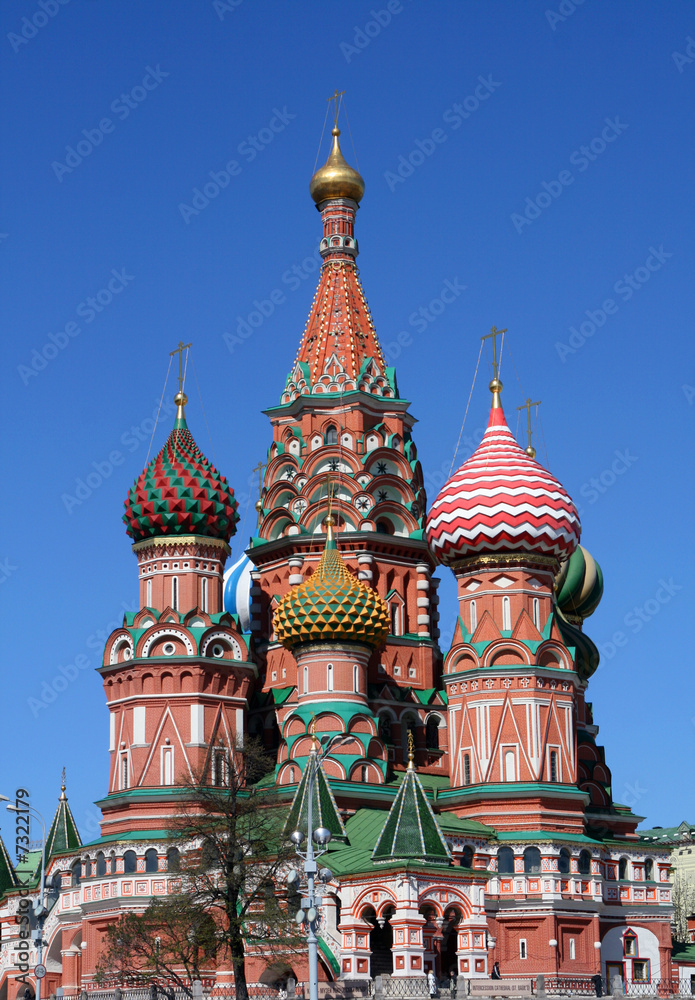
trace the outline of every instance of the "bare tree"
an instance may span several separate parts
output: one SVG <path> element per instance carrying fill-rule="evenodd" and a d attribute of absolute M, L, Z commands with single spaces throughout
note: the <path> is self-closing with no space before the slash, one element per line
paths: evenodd
<path fill-rule="evenodd" d="M 111 930 L 100 970 L 103 979 L 108 974 L 137 979 L 169 978 L 187 990 L 186 983 L 199 975 L 201 966 L 228 960 L 234 972 L 236 1000 L 248 1000 L 245 959 L 250 948 L 270 964 L 271 959 L 293 953 L 304 940 L 292 918 L 298 906 L 284 890 L 284 872 L 295 853 L 283 832 L 288 809 L 276 806 L 273 782 L 262 782 L 275 764 L 256 739 L 248 738 L 243 746 L 218 745 L 212 748 L 203 771 L 187 784 L 182 795 L 182 811 L 169 835 L 180 852 L 180 865 L 174 892 L 151 902 L 141 917 L 128 915 Z M 189 938 L 187 929 L 200 929 Z M 142 935 L 142 943 L 137 944 L 137 934 Z"/>
<path fill-rule="evenodd" d="M 695 885 L 685 872 L 672 869 L 672 901 L 674 909 L 672 920 L 673 939 L 679 943 L 688 943 L 688 918 L 695 915 Z"/>

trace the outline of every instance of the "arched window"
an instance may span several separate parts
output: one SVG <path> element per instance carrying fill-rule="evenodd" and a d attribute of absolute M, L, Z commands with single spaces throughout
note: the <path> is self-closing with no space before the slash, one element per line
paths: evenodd
<path fill-rule="evenodd" d="M 497 855 L 498 863 L 498 873 L 503 874 L 514 874 L 514 855 L 512 849 L 508 847 L 503 847 L 498 849 Z"/>
<path fill-rule="evenodd" d="M 209 608 L 209 582 L 207 578 L 201 578 L 201 610 L 204 612 L 208 612 Z"/>
<path fill-rule="evenodd" d="M 554 783 L 558 781 L 558 756 L 557 751 L 551 749 L 549 756 L 549 780 Z"/>
<path fill-rule="evenodd" d="M 171 593 L 172 597 L 172 607 L 175 611 L 178 609 L 179 599 L 179 582 L 177 577 L 172 577 L 172 589 Z"/>
<path fill-rule="evenodd" d="M 173 748 L 170 746 L 165 746 L 162 750 L 162 785 L 169 786 L 174 784 Z"/>
<path fill-rule="evenodd" d="M 558 871 L 562 874 L 570 874 L 570 853 L 566 848 L 562 848 L 559 853 L 558 860 Z"/>
<path fill-rule="evenodd" d="M 117 873 L 117 869 L 116 856 L 115 852 L 112 851 L 110 855 L 110 867 L 109 874 L 114 875 Z"/>
<path fill-rule="evenodd" d="M 470 754 L 466 752 L 463 756 L 464 785 L 471 785 L 471 769 Z"/>
<path fill-rule="evenodd" d="M 359 680 L 359 667 L 356 663 L 353 667 L 353 688 L 355 693 L 359 693 L 360 689 Z"/>
<path fill-rule="evenodd" d="M 150 848 L 145 853 L 145 871 L 148 873 L 154 873 L 158 871 L 158 856 L 157 852 L 154 848 Z"/>
<path fill-rule="evenodd" d="M 212 765 L 212 774 L 213 784 L 217 787 L 223 787 L 227 785 L 228 781 L 228 758 L 226 749 L 223 747 L 213 750 Z"/>
<path fill-rule="evenodd" d="M 382 519 L 376 522 L 376 532 L 383 534 L 392 535 L 394 531 L 392 524 L 388 521 L 384 519 Z"/>
<path fill-rule="evenodd" d="M 328 692 L 332 692 L 334 689 L 334 676 L 333 664 L 329 663 L 327 666 L 327 688 Z"/>
<path fill-rule="evenodd" d="M 166 861 L 167 859 L 167 871 L 172 872 L 178 872 L 180 869 L 180 853 L 179 849 L 175 847 L 172 847 L 167 850 Z"/>
<path fill-rule="evenodd" d="M 619 880 L 626 880 L 629 878 L 628 869 L 628 860 L 625 856 L 619 859 Z"/>
<path fill-rule="evenodd" d="M 379 735 L 383 742 L 388 745 L 393 743 L 392 730 L 392 722 L 391 717 L 387 714 L 383 714 L 379 716 Z"/>
<path fill-rule="evenodd" d="M 439 749 L 439 718 L 435 716 L 431 716 L 427 721 L 426 728 L 426 741 L 428 749 Z"/>
<path fill-rule="evenodd" d="M 333 425 L 329 425 L 326 430 L 325 437 L 325 443 L 328 445 L 333 445 L 338 443 L 338 436 L 336 427 Z"/>
<path fill-rule="evenodd" d="M 71 868 L 71 882 L 72 886 L 79 886 L 81 881 L 81 877 L 82 867 L 81 861 L 76 861 Z"/>
<path fill-rule="evenodd" d="M 532 603 L 533 623 L 536 629 L 540 631 L 540 602 L 538 598 L 533 598 Z"/>
<path fill-rule="evenodd" d="M 541 870 L 541 858 L 539 848 L 535 847 L 527 847 L 524 851 L 524 870 L 525 874 L 540 874 Z"/>
<path fill-rule="evenodd" d="M 470 631 L 472 635 L 474 633 L 477 626 L 477 608 L 475 600 L 471 600 L 469 605 L 470 611 Z"/>
<path fill-rule="evenodd" d="M 506 596 L 502 598 L 502 630 L 511 630 L 511 619 L 510 598 Z"/>
<path fill-rule="evenodd" d="M 122 753 L 120 760 L 120 789 L 124 790 L 128 789 L 129 785 L 128 760 L 127 753 Z"/>
<path fill-rule="evenodd" d="M 507 750 L 504 754 L 504 780 L 509 782 L 516 781 L 516 753 L 512 750 Z"/>
<path fill-rule="evenodd" d="M 645 860 L 645 881 L 654 881 L 654 862 L 650 857 Z"/>
<path fill-rule="evenodd" d="M 106 868 L 107 868 L 105 856 L 103 852 L 98 852 L 96 860 L 96 873 L 97 877 L 102 877 L 106 875 Z"/>
<path fill-rule="evenodd" d="M 309 674 L 308 667 L 304 665 L 303 672 L 303 690 L 306 695 L 309 690 Z"/>
<path fill-rule="evenodd" d="M 125 852 L 124 857 L 124 874 L 135 874 L 137 870 L 137 858 L 135 852 L 131 850 Z"/>
<path fill-rule="evenodd" d="M 473 849 L 470 845 L 466 845 L 463 850 L 461 861 L 461 866 L 467 868 L 472 868 L 474 854 Z"/>
<path fill-rule="evenodd" d="M 146 601 L 145 599 L 146 606 L 150 607 L 152 604 L 152 580 L 148 579 L 146 582 Z"/>
<path fill-rule="evenodd" d="M 392 601 L 389 605 L 390 619 L 390 630 L 392 635 L 402 635 L 401 620 L 401 607 L 396 601 Z"/>
<path fill-rule="evenodd" d="M 578 860 L 578 871 L 580 875 L 591 875 L 591 853 L 585 849 L 580 852 Z"/>

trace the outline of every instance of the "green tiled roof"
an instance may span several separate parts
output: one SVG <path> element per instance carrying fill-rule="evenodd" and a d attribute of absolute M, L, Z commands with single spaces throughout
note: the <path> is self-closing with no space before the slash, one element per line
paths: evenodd
<path fill-rule="evenodd" d="M 0 897 L 9 889 L 16 887 L 17 881 L 14 868 L 8 854 L 4 842 L 0 836 Z"/>
<path fill-rule="evenodd" d="M 284 829 L 287 834 L 299 829 L 308 838 L 312 832 L 308 828 L 308 812 L 309 794 L 312 796 L 312 823 L 313 831 L 322 826 L 330 830 L 334 839 L 346 840 L 346 832 L 334 797 L 326 778 L 316 751 L 312 750 L 297 788 Z M 313 760 L 315 768 L 315 780 L 309 790 L 309 773 Z"/>
<path fill-rule="evenodd" d="M 429 862 L 449 863 L 452 857 L 411 761 L 410 765 L 389 813 L 373 852 L 372 857 L 374 861 L 382 861 L 414 859 Z"/>
<path fill-rule="evenodd" d="M 65 795 L 65 788 L 63 784 L 58 806 L 47 837 L 46 846 L 46 860 L 54 854 L 78 849 L 83 845 Z"/>

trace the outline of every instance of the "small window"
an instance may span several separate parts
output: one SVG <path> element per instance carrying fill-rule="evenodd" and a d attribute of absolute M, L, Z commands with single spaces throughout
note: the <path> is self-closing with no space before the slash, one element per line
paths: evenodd
<path fill-rule="evenodd" d="M 172 598 L 172 607 L 175 611 L 178 609 L 179 599 L 179 582 L 177 577 L 172 577 L 172 592 L 171 590 Z"/>
<path fill-rule="evenodd" d="M 463 850 L 461 861 L 461 866 L 467 868 L 472 868 L 474 854 L 473 849 L 470 845 L 466 845 Z"/>
<path fill-rule="evenodd" d="M 580 852 L 578 863 L 578 871 L 580 875 L 591 875 L 591 853 L 585 849 Z"/>
<path fill-rule="evenodd" d="M 166 857 L 167 861 L 167 871 L 172 872 L 178 872 L 180 869 L 180 853 L 179 849 L 175 847 L 172 847 L 168 849 Z"/>
<path fill-rule="evenodd" d="M 131 850 L 125 852 L 124 857 L 124 874 L 135 874 L 137 870 L 137 858 L 135 852 Z"/>
<path fill-rule="evenodd" d="M 576 960 L 576 943 L 574 938 L 569 938 L 569 960 Z"/>
<path fill-rule="evenodd" d="M 430 717 L 427 722 L 426 729 L 426 741 L 428 749 L 439 749 L 439 719 L 436 717 Z"/>
<path fill-rule="evenodd" d="M 498 850 L 497 856 L 498 860 L 498 874 L 514 874 L 514 855 L 512 849 L 508 847 L 503 847 Z"/>
<path fill-rule="evenodd" d="M 157 851 L 152 848 L 145 851 L 145 869 L 146 873 L 154 873 L 158 871 L 159 864 Z"/>
<path fill-rule="evenodd" d="M 628 868 L 628 859 L 624 857 L 619 859 L 619 880 L 623 881 L 629 879 Z"/>
<path fill-rule="evenodd" d="M 126 753 L 122 753 L 120 760 L 120 789 L 124 790 L 128 789 L 129 785 L 128 760 Z"/>
<path fill-rule="evenodd" d="M 402 634 L 401 626 L 400 622 L 401 618 L 401 609 L 398 603 L 394 601 L 392 601 L 389 606 L 390 616 L 390 629 L 392 635 L 398 635 Z"/>
<path fill-rule="evenodd" d="M 359 693 L 360 689 L 359 678 L 359 666 L 355 664 L 353 667 L 353 688 L 355 693 Z"/>
<path fill-rule="evenodd" d="M 511 617 L 510 598 L 506 596 L 502 598 L 502 629 L 507 631 L 511 630 Z"/>
<path fill-rule="evenodd" d="M 650 978 L 649 969 L 649 960 L 636 960 L 632 962 L 633 981 L 638 982 L 648 982 Z"/>
<path fill-rule="evenodd" d="M 290 766 L 289 771 L 289 783 L 294 784 L 296 779 L 295 778 L 295 768 Z"/>
<path fill-rule="evenodd" d="M 392 730 L 392 725 L 390 716 L 386 714 L 379 716 L 379 736 L 384 743 L 389 745 L 393 743 Z"/>
<path fill-rule="evenodd" d="M 623 940 L 624 950 L 624 954 L 626 957 L 635 956 L 637 952 L 636 947 L 636 936 L 633 934 L 626 934 Z"/>
<path fill-rule="evenodd" d="M 520 959 L 527 959 L 527 944 L 526 939 L 519 939 L 519 955 Z"/>
<path fill-rule="evenodd" d="M 338 443 L 338 436 L 336 427 L 330 424 L 326 431 L 325 438 L 325 443 L 328 445 L 333 445 Z"/>
<path fill-rule="evenodd" d="M 74 887 L 79 886 L 81 881 L 82 867 L 81 861 L 77 861 L 72 865 L 71 872 L 71 885 Z"/>
<path fill-rule="evenodd" d="M 549 756 L 549 774 L 550 782 L 555 783 L 558 781 L 558 756 L 557 751 L 551 749 Z"/>
<path fill-rule="evenodd" d="M 170 786 L 174 784 L 173 750 L 173 748 L 169 746 L 163 748 L 162 755 L 162 784 L 165 786 Z"/>
<path fill-rule="evenodd" d="M 524 870 L 525 874 L 540 874 L 541 870 L 541 861 L 540 850 L 536 847 L 527 847 L 524 851 Z"/>
<path fill-rule="evenodd" d="M 146 582 L 146 606 L 151 607 L 152 605 L 152 580 L 148 579 Z"/>
<path fill-rule="evenodd" d="M 106 868 L 107 868 L 105 855 L 102 851 L 97 854 L 96 865 L 96 873 L 97 877 L 102 877 L 106 875 Z"/>
<path fill-rule="evenodd" d="M 504 780 L 508 782 L 512 782 L 516 780 L 516 756 L 514 750 L 507 750 L 504 754 Z"/>
<path fill-rule="evenodd" d="M 648 858 L 645 861 L 645 881 L 654 881 L 654 864 L 652 859 Z"/>
<path fill-rule="evenodd" d="M 467 753 L 463 755 L 464 785 L 471 785 L 471 771 L 470 754 Z"/>
<path fill-rule="evenodd" d="M 207 578 L 201 578 L 201 610 L 204 612 L 208 612 L 209 608 L 209 582 Z"/>
<path fill-rule="evenodd" d="M 558 858 L 558 871 L 562 874 L 570 874 L 570 856 L 569 851 L 565 848 L 561 848 Z"/>
<path fill-rule="evenodd" d="M 474 633 L 477 626 L 477 608 L 475 600 L 471 600 L 469 605 L 470 609 L 470 631 L 472 635 Z"/>
<path fill-rule="evenodd" d="M 328 663 L 327 666 L 327 688 L 328 692 L 333 692 L 334 688 L 334 677 L 333 664 Z"/>
<path fill-rule="evenodd" d="M 537 630 L 540 631 L 540 602 L 538 598 L 533 598 L 532 603 L 533 623 Z"/>
<path fill-rule="evenodd" d="M 227 753 L 224 748 L 213 750 L 212 769 L 213 786 L 224 787 L 228 784 L 228 762 Z"/>

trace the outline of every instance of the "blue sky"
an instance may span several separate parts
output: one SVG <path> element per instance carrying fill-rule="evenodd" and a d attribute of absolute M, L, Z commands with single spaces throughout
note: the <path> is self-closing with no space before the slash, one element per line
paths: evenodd
<path fill-rule="evenodd" d="M 503 398 L 512 431 L 525 398 L 541 399 L 542 457 L 581 507 L 584 543 L 605 569 L 605 598 L 586 628 L 604 653 L 588 692 L 613 774 L 615 796 L 657 825 L 695 818 L 692 794 L 683 795 L 695 734 L 692 681 L 693 425 L 695 402 L 692 339 L 692 102 L 695 77 L 695 21 L 690 3 L 500 2 L 283 3 L 260 0 L 42 0 L 4 0 L 0 13 L 4 185 L 0 219 L 4 320 L 5 479 L 1 563 L 4 662 L 0 793 L 28 786 L 36 806 L 52 816 L 65 764 L 71 805 L 85 838 L 97 834 L 95 800 L 107 791 L 107 712 L 97 667 L 105 636 L 136 598 L 136 565 L 121 520 L 123 498 L 145 461 L 172 348 L 189 339 L 205 412 L 189 372 L 189 423 L 199 443 L 234 485 L 244 510 L 255 501 L 253 470 L 271 440 L 263 408 L 276 403 L 296 351 L 314 291 L 320 220 L 308 195 L 329 93 L 344 88 L 354 149 L 343 119 L 344 151 L 365 177 L 366 193 L 357 219 L 362 279 L 382 344 L 417 417 L 416 438 L 431 500 L 453 460 L 482 336 L 494 325 L 510 330 L 502 362 Z M 460 462 L 487 421 L 489 367 L 482 359 L 459 452 Z M 454 582 L 442 571 L 443 632 L 450 635 L 455 613 Z M 246 339 L 238 333 L 259 305 L 268 314 Z M 172 415 L 164 412 L 154 437 L 152 455 L 169 433 Z M 448 280 L 458 290 L 452 304 L 431 306 Z M 240 554 L 251 530 L 251 512 L 234 544 Z"/>

